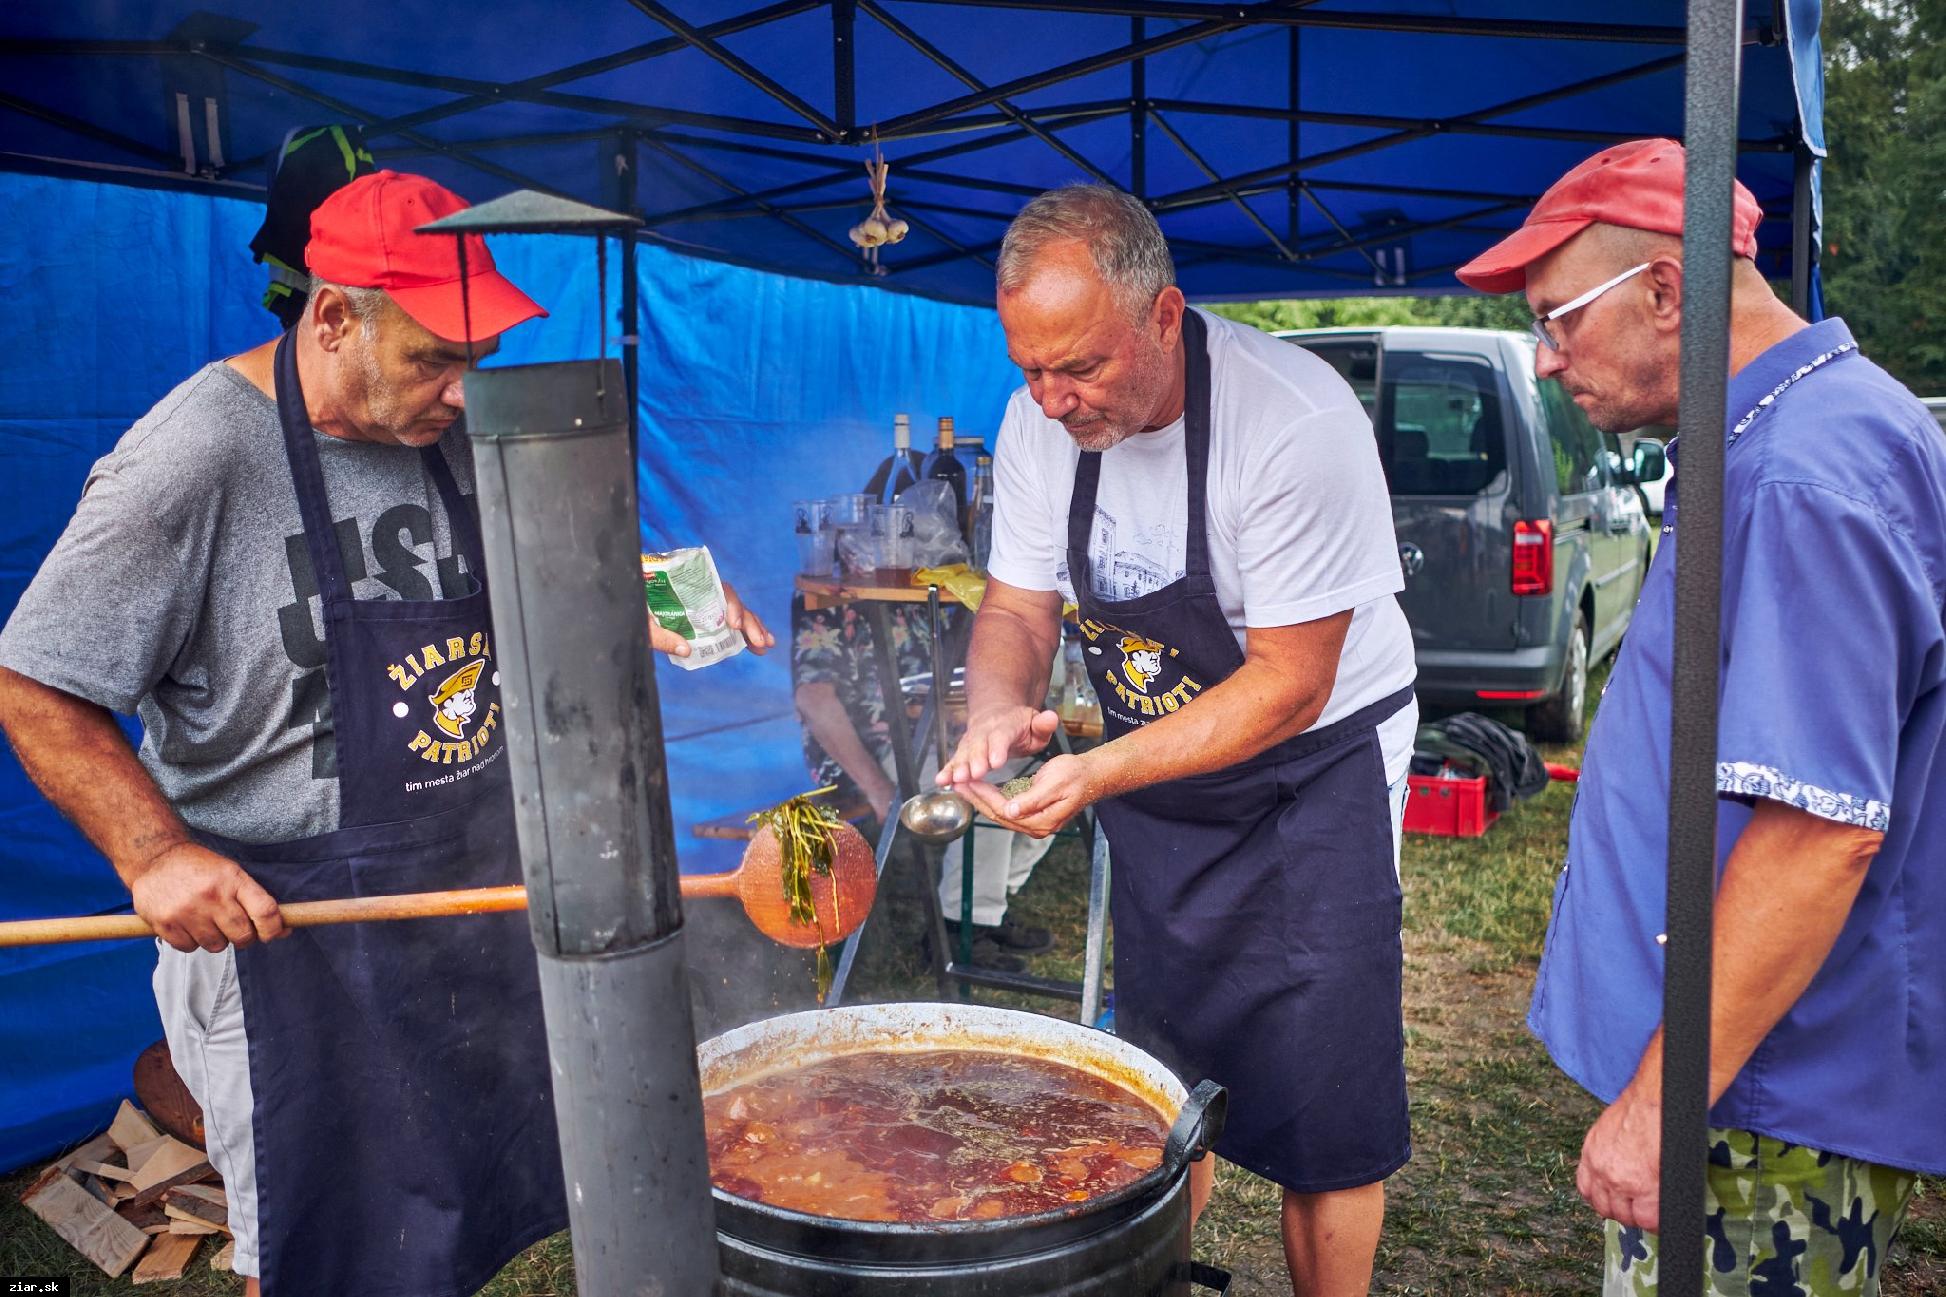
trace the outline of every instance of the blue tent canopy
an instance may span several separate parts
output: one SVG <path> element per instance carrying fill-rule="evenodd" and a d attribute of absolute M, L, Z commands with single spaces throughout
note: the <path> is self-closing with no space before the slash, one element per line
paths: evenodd
<path fill-rule="evenodd" d="M 257 185 L 287 130 L 321 120 L 360 121 L 381 162 L 430 174 L 478 201 L 520 185 L 643 210 L 651 237 L 683 250 L 791 274 L 879 284 L 964 301 L 987 301 L 997 238 L 1025 196 L 1076 178 L 1107 180 L 1149 200 L 1177 252 L 1185 290 L 1197 299 L 1457 290 L 1450 270 L 1514 224 L 1548 182 L 1604 142 L 1680 133 L 1684 11 L 1678 0 L 1620 0 L 1568 15 L 1540 0 L 1271 0 L 1245 5 L 1166 0 L 609 0 L 564 11 L 547 0 L 500 0 L 460 7 L 423 0 L 268 6 L 248 0 L 131 4 L 110 0 L 18 0 L 0 20 L 0 167 L 84 164 L 225 184 Z M 1817 0 L 1749 0 L 1746 15 L 1739 174 L 1774 216 L 1762 236 L 1766 271 L 1786 278 L 1797 177 L 1822 151 Z M 892 165 L 891 204 L 914 228 L 872 271 L 844 233 L 870 209 L 863 162 L 876 142 Z"/>
<path fill-rule="evenodd" d="M 1535 0 L 1273 0 L 1246 6 L 1158 0 L 608 0 L 566 9 L 550 0 L 293 4 L 16 0 L 0 11 L 0 277 L 11 308 L 0 319 L 0 448 L 13 506 L 0 521 L 0 617 L 5 617 L 67 519 L 89 463 L 194 366 L 269 336 L 248 251 L 269 157 L 296 126 L 359 121 L 383 164 L 433 175 L 476 201 L 528 186 L 643 213 L 642 247 L 617 265 L 640 295 L 640 481 L 645 540 L 658 546 L 705 540 L 773 627 L 786 623 L 793 558 L 779 512 L 790 497 L 852 488 L 867 474 L 893 410 L 990 431 L 1014 382 L 990 308 L 991 276 L 995 240 L 1025 197 L 1066 180 L 1102 176 L 1149 199 L 1176 251 L 1184 289 L 1199 298 L 1457 291 L 1450 270 L 1510 227 L 1551 179 L 1607 141 L 1681 131 L 1682 5 L 1676 0 L 1618 0 L 1567 19 Z M 127 1084 L 132 1053 L 159 1035 L 141 942 L 0 952 L 0 1169 L 44 1153 L 102 1123 Z M 747 657 L 704 672 L 660 675 L 683 869 L 728 868 L 735 853 L 687 838 L 690 822 L 786 797 L 804 786 L 786 669 Z M 1749 0 L 1737 170 L 1774 218 L 1761 227 L 1765 271 L 1810 287 L 1822 103 L 1817 0 Z M 127 892 L 1 755 L 0 919 L 126 908 Z M 591 355 L 601 331 L 587 246 L 511 237 L 494 242 L 503 269 L 545 299 L 554 316 L 509 336 L 509 362 Z M 874 273 L 844 237 L 869 206 L 863 165 L 875 136 L 891 166 L 891 207 L 914 227 Z"/>

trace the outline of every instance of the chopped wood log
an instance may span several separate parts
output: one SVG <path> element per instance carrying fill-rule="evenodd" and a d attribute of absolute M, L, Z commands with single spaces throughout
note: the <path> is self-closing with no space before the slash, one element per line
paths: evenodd
<path fill-rule="evenodd" d="M 153 1141 L 162 1134 L 141 1110 L 125 1099 L 122 1103 L 109 1129 L 108 1135 L 125 1154 L 133 1146 Z"/>
<path fill-rule="evenodd" d="M 139 1171 L 153 1155 L 169 1144 L 180 1142 L 166 1135 L 158 1135 L 152 1140 L 137 1144 L 125 1151 L 129 1168 L 133 1171 Z"/>
<path fill-rule="evenodd" d="M 136 1174 L 127 1167 L 104 1162 L 90 1161 L 76 1161 L 72 1169 L 107 1180 L 124 1181 L 132 1181 Z"/>
<path fill-rule="evenodd" d="M 147 1236 L 89 1194 L 75 1179 L 57 1169 L 53 1175 L 23 1199 L 23 1205 L 111 1278 L 122 1274 L 148 1244 Z"/>
<path fill-rule="evenodd" d="M 210 1266 L 212 1270 L 223 1272 L 233 1272 L 234 1266 L 235 1240 L 231 1239 L 225 1242 L 222 1247 L 214 1252 L 210 1259 Z"/>
<path fill-rule="evenodd" d="M 132 1077 L 135 1096 L 148 1119 L 163 1132 L 199 1148 L 207 1148 L 207 1134 L 201 1108 L 173 1067 L 166 1041 L 156 1041 L 136 1058 Z"/>
<path fill-rule="evenodd" d="M 171 1227 L 175 1222 L 166 1220 L 162 1222 L 148 1225 L 142 1228 L 142 1232 L 147 1236 L 156 1236 L 171 1233 Z"/>
<path fill-rule="evenodd" d="M 170 1139 L 166 1145 L 147 1158 L 131 1183 L 136 1191 L 129 1201 L 137 1205 L 159 1200 L 169 1189 L 211 1177 L 214 1173 L 204 1154 L 192 1147 Z"/>
<path fill-rule="evenodd" d="M 54 1165 L 63 1171 L 71 1170 L 82 1162 L 103 1162 L 117 1153 L 118 1147 L 106 1131 L 90 1139 L 59 1159 Z"/>
<path fill-rule="evenodd" d="M 167 1229 L 168 1233 L 182 1235 L 203 1236 L 227 1232 L 216 1226 L 172 1213 Z"/>
<path fill-rule="evenodd" d="M 117 1205 L 115 1210 L 117 1215 L 139 1229 L 146 1229 L 152 1226 L 166 1227 L 169 1219 L 160 1202 L 146 1204 L 138 1206 L 125 1202 Z"/>
<path fill-rule="evenodd" d="M 197 1236 L 165 1234 L 157 1236 L 131 1276 L 131 1282 L 137 1285 L 160 1280 L 180 1278 L 193 1256 L 201 1240 Z"/>
<path fill-rule="evenodd" d="M 168 1190 L 162 1200 L 166 1210 L 173 1216 L 178 1215 L 216 1226 L 227 1227 L 227 1198 L 221 1189 L 196 1185 L 184 1185 Z"/>

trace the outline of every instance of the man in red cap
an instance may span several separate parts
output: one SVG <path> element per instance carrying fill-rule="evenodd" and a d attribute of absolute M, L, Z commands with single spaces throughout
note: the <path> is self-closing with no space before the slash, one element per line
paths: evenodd
<path fill-rule="evenodd" d="M 1840 319 L 1808 324 L 1781 303 L 1754 264 L 1759 206 L 1740 184 L 1735 193 L 1728 396 L 1723 428 L 1686 429 L 1683 437 L 1725 436 L 1723 588 L 1709 1146 L 1681 1153 L 1707 1162 L 1709 1293 L 1876 1294 L 1882 1262 L 1920 1173 L 1946 1173 L 1946 980 L 1934 952 L 1946 948 L 1946 896 L 1936 855 L 1946 815 L 1946 447 L 1923 404 L 1864 356 Z M 1605 1294 L 1650 1297 L 1657 1290 L 1664 943 L 1677 480 L 1667 492 L 1663 536 L 1589 742 L 1529 1023 L 1567 1073 L 1608 1106 L 1586 1137 L 1576 1181 L 1607 1223 Z M 1491 292 L 1523 291 L 1535 317 L 1537 375 L 1559 381 L 1595 425 L 1614 432 L 1677 421 L 1683 287 L 1683 148 L 1669 140 L 1616 145 L 1576 167 L 1542 196 L 1522 228 L 1457 272 L 1464 283 Z"/>
<path fill-rule="evenodd" d="M 415 232 L 466 203 L 427 179 L 383 171 L 353 181 L 317 207 L 306 257 L 314 282 L 302 317 L 287 335 L 198 372 L 154 406 L 93 469 L 74 517 L 0 635 L 0 721 L 36 782 L 108 858 L 159 937 L 155 990 L 174 1064 L 203 1109 L 210 1161 L 225 1181 L 236 1268 L 252 1293 L 462 1295 L 479 1289 L 520 1249 L 566 1224 L 534 957 L 522 915 L 288 930 L 279 903 L 520 882 L 495 654 L 466 439 L 447 435 L 464 410 L 462 376 L 508 329 L 545 312 L 498 272 L 481 238 L 468 238 L 463 266 L 452 238 Z M 144 732 L 138 755 L 108 713 L 139 712 Z M 732 617 L 758 652 L 772 641 L 739 606 Z"/>

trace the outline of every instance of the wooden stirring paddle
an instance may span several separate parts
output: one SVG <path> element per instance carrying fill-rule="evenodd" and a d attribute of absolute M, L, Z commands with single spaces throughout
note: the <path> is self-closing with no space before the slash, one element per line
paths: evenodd
<path fill-rule="evenodd" d="M 841 940 L 857 928 L 871 908 L 876 893 L 876 864 L 868 845 L 853 830 L 839 838 L 830 875 L 812 874 L 811 887 L 817 904 L 818 924 L 812 925 L 793 921 L 784 896 L 775 839 L 765 853 L 759 839 L 736 870 L 718 874 L 683 876 L 680 881 L 683 897 L 735 897 L 753 923 L 769 940 L 801 949 Z M 528 898 L 524 886 L 488 888 L 291 903 L 279 906 L 285 922 L 290 927 L 488 913 L 524 909 Z M 5 947 L 153 936 L 153 929 L 139 916 L 130 914 L 70 917 L 0 922 L 0 947 Z"/>

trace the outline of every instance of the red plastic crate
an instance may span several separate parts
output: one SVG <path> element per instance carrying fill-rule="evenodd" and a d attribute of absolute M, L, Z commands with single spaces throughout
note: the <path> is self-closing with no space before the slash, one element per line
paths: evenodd
<path fill-rule="evenodd" d="M 1487 807 L 1487 778 L 1441 778 L 1414 774 L 1409 776 L 1409 793 L 1403 825 L 1406 832 L 1440 836 L 1475 837 L 1483 835 L 1499 815 Z"/>

